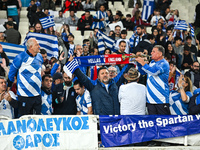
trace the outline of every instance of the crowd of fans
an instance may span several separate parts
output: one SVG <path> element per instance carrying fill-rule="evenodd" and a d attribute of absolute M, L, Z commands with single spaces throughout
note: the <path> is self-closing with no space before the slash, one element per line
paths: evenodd
<path fill-rule="evenodd" d="M 44 49 L 40 49 L 40 44 L 35 38 L 30 38 L 27 42 L 27 50 L 17 55 L 11 65 L 9 65 L 9 60 L 2 46 L 0 44 L 0 52 L 2 59 L 0 67 L 0 115 L 6 116 L 10 118 L 17 118 L 23 115 L 30 114 L 55 115 L 82 115 L 86 114 L 107 115 L 120 115 L 170 114 L 177 115 L 196 114 L 200 113 L 200 98 L 199 93 L 200 89 L 200 76 L 199 63 L 196 58 L 200 56 L 200 48 L 199 44 L 200 36 L 200 31 L 194 38 L 189 31 L 174 30 L 174 24 L 171 24 L 171 19 L 174 22 L 185 18 L 179 18 L 179 10 L 170 10 L 171 0 L 160 0 L 156 1 L 156 7 L 152 15 L 146 20 L 142 20 L 140 11 L 141 1 L 129 0 L 129 7 L 133 7 L 133 11 L 124 16 L 119 9 L 114 15 L 108 7 L 108 2 L 98 0 L 95 4 L 90 0 L 83 1 L 65 0 L 59 15 L 54 17 L 55 23 L 62 24 L 62 28 L 58 31 L 51 27 L 44 29 L 38 19 L 49 16 L 49 10 L 55 10 L 55 1 L 49 0 L 31 0 L 28 8 L 27 6 L 27 16 L 29 20 L 29 32 L 48 34 L 57 36 L 59 51 L 59 58 L 53 57 L 47 60 L 47 51 Z M 72 77 L 63 70 L 63 66 L 67 63 L 73 62 L 73 57 L 79 57 L 99 55 L 97 31 L 104 32 L 110 38 L 116 41 L 115 48 L 115 52 L 105 46 L 104 54 L 129 54 L 136 55 L 136 66 L 132 64 L 122 65 L 109 65 L 84 67 L 80 66 L 75 71 Z M 0 42 L 6 42 L 16 44 L 20 44 L 22 39 L 19 30 L 18 32 L 20 7 L 18 0 L 5 0 L 0 3 L 1 9 L 7 10 L 8 20 L 4 25 L 6 31 L 0 33 Z M 82 41 L 81 45 L 74 43 L 74 39 L 76 38 L 70 30 L 71 27 L 76 27 L 84 35 L 84 30 L 91 30 L 90 36 Z M 198 31 L 200 26 L 198 9 L 200 4 L 196 5 L 196 19 L 192 26 Z M 112 23 L 118 23 L 121 21 L 125 29 L 118 25 L 115 26 L 114 31 L 109 29 L 108 25 Z M 76 11 L 86 11 L 79 19 L 76 15 Z M 152 55 L 151 60 L 145 60 L 148 58 L 138 57 L 144 55 Z M 131 31 L 133 32 L 132 36 L 128 40 L 127 33 Z M 67 11 L 71 12 L 66 19 L 63 14 Z M 151 33 L 147 32 L 146 27 L 151 27 Z M 96 11 L 96 15 L 91 15 L 89 11 Z M 14 9 L 10 9 L 10 5 L 15 6 Z"/>

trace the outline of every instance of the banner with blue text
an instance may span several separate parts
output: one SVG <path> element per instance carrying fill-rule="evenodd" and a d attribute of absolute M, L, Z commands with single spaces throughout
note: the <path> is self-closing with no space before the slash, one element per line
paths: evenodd
<path fill-rule="evenodd" d="M 47 116 L 34 115 L 32 116 L 23 116 L 19 119 L 7 120 L 0 121 L 0 145 L 1 149 L 18 150 L 32 150 L 38 149 L 42 150 L 51 149 L 82 149 L 97 149 L 98 145 L 97 134 L 97 117 L 92 115 L 88 116 Z"/>
<path fill-rule="evenodd" d="M 118 116 L 101 116 L 99 117 L 100 125 L 100 131 L 101 135 L 102 143 L 105 147 L 108 147 L 124 145 L 135 143 L 145 142 L 146 141 L 150 141 L 154 139 L 161 139 L 175 137 L 195 134 L 200 133 L 200 115 L 146 115 L 142 116 L 138 115 L 120 115 Z"/>

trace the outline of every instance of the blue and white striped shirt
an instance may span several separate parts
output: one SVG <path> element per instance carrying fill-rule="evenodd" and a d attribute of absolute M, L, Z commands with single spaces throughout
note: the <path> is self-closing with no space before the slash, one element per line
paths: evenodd
<path fill-rule="evenodd" d="M 139 71 L 143 74 L 147 73 L 148 74 L 147 79 L 147 103 L 156 104 L 160 104 L 169 103 L 169 88 L 168 84 L 169 70 L 169 63 L 164 59 L 161 60 L 156 62 L 157 61 L 152 60 L 149 65 L 147 64 L 145 64 L 142 68 L 140 64 L 138 66 Z"/>
<path fill-rule="evenodd" d="M 10 81 L 14 82 L 14 78 L 17 73 L 17 95 L 27 97 L 32 97 L 37 96 L 41 94 L 41 69 L 43 61 L 42 55 L 39 53 L 34 57 L 29 55 L 26 50 L 15 57 L 12 64 L 11 64 L 9 73 L 8 77 Z"/>
<path fill-rule="evenodd" d="M 77 111 L 81 111 L 81 115 L 86 115 L 88 112 L 88 107 L 91 107 L 92 106 L 91 101 L 91 99 L 89 91 L 85 89 L 85 91 L 83 95 L 81 97 L 79 94 L 76 98 L 77 107 Z"/>
<path fill-rule="evenodd" d="M 169 99 L 170 109 L 171 115 L 187 115 L 188 113 L 188 106 L 189 100 L 188 101 L 184 102 L 183 102 L 181 98 L 181 94 L 178 92 L 173 90 L 171 91 L 170 92 Z M 188 98 L 188 100 L 191 96 L 192 98 L 192 93 L 188 91 L 187 90 L 186 94 Z"/>
<path fill-rule="evenodd" d="M 52 94 L 48 94 L 50 95 L 46 94 L 42 89 L 41 91 L 42 105 L 41 110 L 41 114 L 44 115 L 51 115 L 53 111 L 52 108 Z"/>
<path fill-rule="evenodd" d="M 102 12 L 103 11 L 97 11 L 95 15 L 92 17 L 95 19 L 99 19 L 99 20 L 103 18 L 104 18 L 104 21 L 101 21 L 97 22 L 93 21 L 92 29 L 96 28 L 101 29 L 106 28 L 104 27 L 108 26 L 109 22 L 108 16 L 106 11 Z"/>
<path fill-rule="evenodd" d="M 129 40 L 130 48 L 132 51 L 138 44 L 138 43 L 142 41 L 144 39 L 142 37 L 146 34 L 141 35 L 143 36 L 141 37 L 135 33 L 134 33 Z"/>

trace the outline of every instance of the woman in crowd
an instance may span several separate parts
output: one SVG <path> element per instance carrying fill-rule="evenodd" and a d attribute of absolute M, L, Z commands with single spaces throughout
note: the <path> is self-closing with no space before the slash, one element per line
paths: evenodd
<path fill-rule="evenodd" d="M 61 36 L 64 41 L 67 42 L 68 42 L 68 35 L 73 34 L 70 32 L 70 28 L 68 24 L 65 24 L 61 27 L 60 32 Z M 63 33 L 62 31 L 63 29 Z M 62 32 L 62 33 L 61 34 L 61 32 Z"/>
<path fill-rule="evenodd" d="M 152 34 L 155 39 L 155 44 L 157 45 L 160 41 L 160 36 L 158 32 L 158 29 L 156 28 L 154 28 L 152 32 Z"/>
<path fill-rule="evenodd" d="M 111 24 L 114 20 L 113 15 L 111 10 L 109 9 L 105 12 L 107 12 L 109 21 Z"/>
<path fill-rule="evenodd" d="M 172 42 L 167 42 L 165 50 L 166 54 L 169 54 L 171 56 L 171 60 L 169 61 L 173 61 L 175 64 L 176 66 L 178 62 L 178 56 L 175 52 L 171 43 Z"/>
<path fill-rule="evenodd" d="M 149 23 L 145 23 L 141 18 L 141 11 L 136 11 L 135 14 L 131 19 L 131 21 L 135 23 L 136 26 L 139 25 L 149 26 L 151 24 Z"/>
<path fill-rule="evenodd" d="M 104 51 L 104 55 L 111 54 L 111 50 L 108 48 L 107 47 Z"/>
<path fill-rule="evenodd" d="M 178 89 L 177 91 L 173 90 L 170 92 L 169 99 L 170 109 L 171 115 L 187 115 L 188 113 L 188 105 L 189 101 L 192 96 L 192 83 L 188 76 L 181 75 L 178 80 Z"/>
<path fill-rule="evenodd" d="M 176 10 L 171 10 L 173 11 L 169 12 L 165 18 L 167 19 L 165 20 L 167 20 L 171 21 L 169 20 L 178 21 L 179 19 L 179 12 L 176 8 Z"/>
<path fill-rule="evenodd" d="M 47 34 L 51 35 L 55 35 L 55 32 L 53 26 L 51 28 L 50 26 L 47 30 Z"/>

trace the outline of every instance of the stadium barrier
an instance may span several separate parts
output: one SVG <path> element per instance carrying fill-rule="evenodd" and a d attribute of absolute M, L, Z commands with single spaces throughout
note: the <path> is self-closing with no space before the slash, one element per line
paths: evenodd
<path fill-rule="evenodd" d="M 89 150 L 98 149 L 98 134 L 100 133 L 97 129 L 98 119 L 99 121 L 101 134 L 101 138 L 103 146 L 112 148 L 113 147 L 153 140 L 164 142 L 195 146 L 200 146 L 200 126 L 200 115 L 167 116 L 157 115 L 149 115 L 139 116 L 129 115 L 125 116 L 121 115 L 117 116 L 107 116 L 85 115 L 76 116 L 76 115 L 69 116 L 65 115 L 55 115 L 49 116 L 43 115 L 27 115 L 17 119 L 10 119 L 1 115 L 0 128 L 0 145 L 1 149 L 15 149 L 19 150 L 26 149 L 85 149 Z"/>

